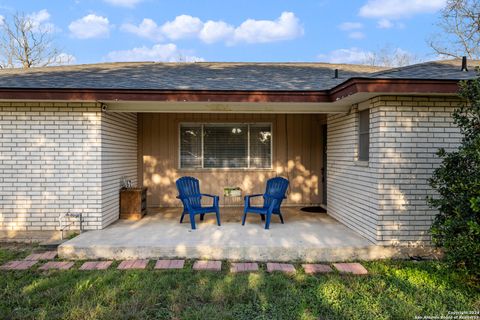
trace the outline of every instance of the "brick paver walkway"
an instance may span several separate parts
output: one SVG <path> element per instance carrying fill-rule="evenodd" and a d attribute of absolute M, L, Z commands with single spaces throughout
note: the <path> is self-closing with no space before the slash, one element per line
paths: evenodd
<path fill-rule="evenodd" d="M 329 265 L 323 264 L 303 264 L 302 267 L 303 267 L 306 274 L 324 273 L 328 273 L 333 271 L 333 270 Z"/>
<path fill-rule="evenodd" d="M 119 265 L 117 269 L 123 270 L 128 269 L 145 269 L 148 264 L 149 260 L 144 260 L 138 259 L 140 260 L 130 260 L 122 261 Z"/>
<path fill-rule="evenodd" d="M 296 272 L 295 268 L 292 264 L 280 263 L 267 263 L 267 271 L 271 273 L 272 272 L 278 271 L 286 273 L 294 273 Z"/>
<path fill-rule="evenodd" d="M 74 264 L 74 262 L 64 261 L 51 261 L 46 263 L 39 268 L 39 270 L 48 270 L 52 269 L 67 270 L 71 268 Z"/>
<path fill-rule="evenodd" d="M 8 262 L 0 266 L 0 270 L 27 270 L 39 262 L 39 260 L 50 260 L 55 258 L 57 254 L 55 250 L 46 252 L 32 254 L 23 260 L 17 260 Z M 343 274 L 364 275 L 368 274 L 367 270 L 361 263 L 334 263 L 333 266 L 339 272 Z M 202 270 L 215 271 L 221 271 L 222 265 L 222 261 L 205 260 L 196 260 L 193 265 L 193 270 L 204 271 Z M 254 272 L 259 270 L 259 265 L 255 262 L 231 262 L 230 272 L 234 273 L 247 272 Z M 185 264 L 185 260 L 173 260 L 161 259 L 156 261 L 154 269 L 183 269 Z M 121 261 L 117 268 L 118 270 L 135 269 L 145 269 L 149 263 L 148 259 L 131 260 Z M 277 271 L 287 273 L 295 273 L 296 271 L 294 264 L 266 262 L 267 272 L 271 273 Z M 306 274 L 329 273 L 333 271 L 332 267 L 327 264 L 301 264 Z M 74 266 L 74 262 L 70 261 L 48 261 L 37 269 L 42 270 L 48 270 L 52 269 L 67 270 Z M 114 261 L 88 261 L 83 263 L 79 270 L 107 270 Z"/>
<path fill-rule="evenodd" d="M 157 269 L 181 269 L 184 267 L 185 261 L 186 260 L 157 260 L 157 261 L 154 268 Z"/>
<path fill-rule="evenodd" d="M 368 274 L 368 272 L 365 268 L 364 266 L 359 263 L 334 263 L 333 266 L 341 273 L 345 273 L 357 275 L 364 275 Z"/>
<path fill-rule="evenodd" d="M 28 269 L 37 263 L 38 263 L 38 261 L 32 260 L 21 260 L 19 261 L 12 261 L 8 262 L 0 267 L 1 270 L 24 270 Z"/>
<path fill-rule="evenodd" d="M 87 261 L 89 262 L 85 262 L 79 269 L 80 270 L 105 270 L 109 268 L 113 261 Z"/>
<path fill-rule="evenodd" d="M 231 263 L 231 266 L 230 270 L 232 273 L 247 272 L 251 272 L 258 271 L 259 269 L 259 267 L 257 263 L 250 262 L 248 263 Z"/>
<path fill-rule="evenodd" d="M 57 251 L 48 251 L 40 253 L 35 253 L 31 254 L 24 259 L 25 260 L 51 260 L 55 259 L 57 255 Z"/>
<path fill-rule="evenodd" d="M 195 262 L 192 269 L 197 270 L 220 271 L 221 271 L 221 266 L 222 262 L 220 261 L 210 261 L 200 260 Z"/>

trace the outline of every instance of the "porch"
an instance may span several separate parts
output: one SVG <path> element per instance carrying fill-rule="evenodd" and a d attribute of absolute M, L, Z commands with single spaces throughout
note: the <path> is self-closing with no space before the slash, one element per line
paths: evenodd
<path fill-rule="evenodd" d="M 258 261 L 341 261 L 359 259 L 365 260 L 391 257 L 392 249 L 377 246 L 329 216 L 325 213 L 312 213 L 301 211 L 299 207 L 286 207 L 282 209 L 285 220 L 283 226 L 274 216 L 269 230 L 264 230 L 260 217 L 256 215 L 248 216 L 246 226 L 241 225 L 242 208 L 238 207 L 225 207 L 221 209 L 222 226 L 216 226 L 214 215 L 206 215 L 204 221 L 197 224 L 197 230 L 191 230 L 187 218 L 183 225 L 179 223 L 181 208 L 149 209 L 149 213 L 141 221 L 129 221 L 119 220 L 105 229 L 87 232 L 61 245 L 58 250 L 60 257 L 71 259 L 123 259 L 146 258 L 172 258 L 176 257 L 189 258 L 222 259 Z"/>

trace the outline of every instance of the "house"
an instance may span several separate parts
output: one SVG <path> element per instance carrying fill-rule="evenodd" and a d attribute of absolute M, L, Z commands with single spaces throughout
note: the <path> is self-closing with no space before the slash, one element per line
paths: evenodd
<path fill-rule="evenodd" d="M 280 175 L 288 178 L 291 186 L 284 206 L 324 205 L 328 214 L 375 244 L 408 246 L 429 244 L 428 229 L 436 212 L 427 205 L 425 198 L 433 193 L 427 182 L 439 160 L 435 155 L 438 148 L 455 149 L 462 137 L 452 120 L 452 111 L 463 103 L 457 96 L 459 80 L 475 78 L 479 61 L 468 61 L 468 72 L 459 60 L 430 62 L 390 69 L 357 65 L 313 63 L 117 63 L 38 68 L 28 70 L 6 69 L 0 71 L 0 228 L 3 237 L 40 238 L 58 229 L 58 216 L 67 212 L 82 214 L 84 230 L 104 229 L 118 219 L 120 181 L 124 177 L 148 188 L 148 208 L 179 206 L 174 181 L 182 175 L 191 175 L 200 178 L 204 192 L 223 195 L 224 186 L 240 186 L 245 193 L 261 193 L 268 178 Z"/>

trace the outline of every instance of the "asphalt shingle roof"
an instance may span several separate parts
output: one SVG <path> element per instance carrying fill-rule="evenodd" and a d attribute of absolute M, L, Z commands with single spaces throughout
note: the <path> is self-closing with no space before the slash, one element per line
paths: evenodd
<path fill-rule="evenodd" d="M 474 65 L 480 65 L 479 61 L 469 61 L 469 72 L 461 72 L 461 60 L 447 60 L 424 63 L 401 68 L 390 69 L 360 65 L 316 63 L 159 63 L 149 62 L 127 63 L 110 63 L 25 69 L 0 69 L 0 88 L 32 89 L 108 89 L 183 90 L 258 90 L 277 91 L 286 90 L 317 91 L 330 89 L 353 77 L 384 79 L 441 79 L 456 80 L 467 79 L 475 77 Z M 339 69 L 339 78 L 334 78 L 334 69 Z"/>

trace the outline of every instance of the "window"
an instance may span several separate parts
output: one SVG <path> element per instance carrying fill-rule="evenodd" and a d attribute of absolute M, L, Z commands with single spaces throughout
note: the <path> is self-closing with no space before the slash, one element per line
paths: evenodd
<path fill-rule="evenodd" d="M 359 128 L 358 135 L 359 133 L 358 154 L 358 160 L 365 161 L 369 161 L 369 109 L 358 112 L 359 118 Z"/>
<path fill-rule="evenodd" d="M 180 124 L 180 168 L 192 169 L 197 168 L 252 168 L 256 169 L 271 168 L 272 144 L 272 135 L 271 124 L 254 124 L 231 123 L 227 124 Z"/>

